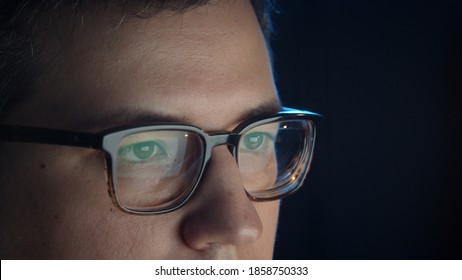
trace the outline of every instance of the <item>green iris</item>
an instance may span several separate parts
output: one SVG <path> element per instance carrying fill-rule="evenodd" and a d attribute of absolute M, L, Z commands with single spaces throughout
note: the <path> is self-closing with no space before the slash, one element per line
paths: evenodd
<path fill-rule="evenodd" d="M 156 154 L 165 152 L 159 144 L 154 141 L 145 141 L 143 142 L 135 143 L 121 147 L 118 152 L 120 157 L 125 158 L 129 160 L 145 160 L 150 158 Z"/>
<path fill-rule="evenodd" d="M 147 159 L 153 155 L 155 148 L 156 144 L 155 143 L 151 141 L 152 142 L 144 142 L 138 143 L 133 145 L 133 152 L 137 158 L 144 160 Z"/>
<path fill-rule="evenodd" d="M 266 134 L 262 132 L 254 132 L 247 135 L 245 135 L 243 139 L 244 143 L 246 149 L 251 150 L 255 150 L 259 149 L 263 145 L 265 140 Z"/>

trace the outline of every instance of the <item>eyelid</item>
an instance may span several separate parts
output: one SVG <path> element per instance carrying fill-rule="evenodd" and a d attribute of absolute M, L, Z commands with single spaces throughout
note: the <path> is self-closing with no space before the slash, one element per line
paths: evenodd
<path fill-rule="evenodd" d="M 247 136 L 251 135 L 255 133 L 262 134 L 267 137 L 271 140 L 275 140 L 275 135 L 271 134 L 270 132 L 262 131 L 249 131 L 251 132 L 247 132 L 242 136 Z"/>
<path fill-rule="evenodd" d="M 121 148 L 132 145 L 143 143 L 152 143 L 152 142 L 157 144 L 158 143 L 162 143 L 160 144 L 165 145 L 165 142 L 161 140 L 155 139 L 138 140 L 134 139 L 135 140 L 130 139 L 126 140 L 124 139 L 123 143 L 124 144 L 119 147 Z"/>

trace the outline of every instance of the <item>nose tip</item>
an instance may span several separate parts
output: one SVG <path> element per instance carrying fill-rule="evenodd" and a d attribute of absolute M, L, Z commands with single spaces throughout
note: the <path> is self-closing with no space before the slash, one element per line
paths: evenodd
<path fill-rule="evenodd" d="M 183 226 L 183 234 L 185 241 L 189 247 L 195 250 L 205 250 L 218 245 L 229 245 L 240 246 L 256 242 L 262 234 L 262 224 L 259 219 L 255 219 L 255 217 L 248 217 L 243 216 L 230 218 L 225 216 L 212 217 L 211 216 L 200 214 L 189 218 Z"/>
<path fill-rule="evenodd" d="M 206 173 L 196 195 L 193 199 L 191 207 L 194 208 L 183 222 L 182 229 L 184 240 L 189 247 L 195 250 L 204 250 L 211 247 L 219 245 L 229 245 L 240 246 L 255 242 L 260 238 L 263 230 L 263 226 L 258 213 L 252 202 L 248 197 L 242 184 L 238 166 L 226 147 L 217 147 L 214 151 Z"/>

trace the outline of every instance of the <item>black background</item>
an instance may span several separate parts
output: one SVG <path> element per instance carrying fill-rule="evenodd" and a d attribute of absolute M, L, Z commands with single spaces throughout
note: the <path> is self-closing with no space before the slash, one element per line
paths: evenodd
<path fill-rule="evenodd" d="M 276 35 L 272 43 L 274 54 L 278 89 L 285 105 L 315 111 L 325 116 L 317 122 L 317 140 L 312 168 L 303 189 L 294 196 L 283 201 L 275 251 L 276 259 L 462 259 L 462 139 L 461 135 L 462 75 L 462 1 L 414 1 L 318 0 L 313 1 L 279 1 L 279 14 L 275 16 Z"/>

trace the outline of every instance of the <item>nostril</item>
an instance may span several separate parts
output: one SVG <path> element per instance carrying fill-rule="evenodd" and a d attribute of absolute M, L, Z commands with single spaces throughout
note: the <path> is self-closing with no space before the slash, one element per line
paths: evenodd
<path fill-rule="evenodd" d="M 198 251 L 206 250 L 212 245 L 216 243 L 211 240 L 208 236 L 208 234 L 201 225 L 201 224 L 195 221 L 198 219 L 192 217 L 187 219 L 187 220 L 182 226 L 182 233 L 184 242 L 192 249 Z"/>

